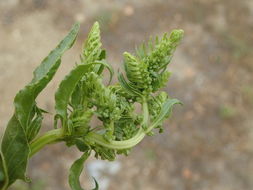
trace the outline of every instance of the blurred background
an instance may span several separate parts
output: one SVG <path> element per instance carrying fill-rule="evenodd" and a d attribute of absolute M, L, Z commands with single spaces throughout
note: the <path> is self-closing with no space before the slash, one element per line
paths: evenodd
<path fill-rule="evenodd" d="M 17 91 L 31 80 L 33 70 L 49 52 L 64 36 L 75 21 L 81 22 L 81 28 L 77 42 L 73 48 L 64 55 L 62 65 L 56 77 L 39 97 L 39 105 L 50 112 L 54 113 L 54 94 L 59 82 L 79 58 L 82 43 L 94 21 L 99 21 L 101 25 L 103 46 L 108 50 L 108 60 L 116 70 L 122 66 L 122 54 L 125 50 L 133 53 L 135 46 L 152 36 L 168 32 L 175 28 L 182 28 L 185 32 L 184 40 L 178 48 L 169 67 L 173 74 L 166 89 L 172 97 L 176 97 L 185 103 L 183 107 L 178 106 L 174 111 L 173 116 L 166 124 L 166 131 L 162 134 L 147 138 L 133 149 L 129 157 L 120 157 L 114 162 L 98 161 L 90 157 L 85 167 L 86 174 L 81 176 L 82 183 L 88 190 L 93 184 L 91 176 L 96 177 L 102 190 L 253 190 L 253 53 L 253 0 L 182 0 L 178 1 L 170 0 L 88 0 L 0 0 L 0 134 L 2 134 L 13 111 L 12 101 Z M 17 182 L 11 190 L 68 190 L 67 177 L 70 164 L 81 155 L 74 148 L 66 149 L 63 143 L 47 147 L 32 159 L 29 166 L 29 176 L 33 179 L 31 184 L 27 185 L 22 182 Z M 52 128 L 53 113 L 47 115 L 44 124 L 44 131 Z"/>

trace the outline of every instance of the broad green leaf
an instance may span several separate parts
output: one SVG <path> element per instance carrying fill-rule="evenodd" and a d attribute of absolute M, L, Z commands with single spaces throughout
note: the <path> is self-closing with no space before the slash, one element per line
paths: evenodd
<path fill-rule="evenodd" d="M 60 84 L 58 89 L 55 95 L 55 107 L 56 113 L 55 120 L 57 123 L 57 119 L 60 118 L 62 122 L 63 127 L 66 131 L 67 123 L 67 109 L 69 102 L 70 98 L 76 87 L 78 83 L 82 78 L 86 72 L 88 72 L 90 65 L 90 64 L 81 64 L 77 66 L 64 78 L 64 79 Z"/>
<path fill-rule="evenodd" d="M 79 24 L 75 24 L 70 32 L 60 43 L 42 62 L 36 69 L 34 72 L 34 76 L 31 82 L 23 89 L 17 94 L 14 101 L 15 107 L 15 113 L 25 131 L 27 129 L 26 128 L 29 123 L 29 117 L 32 110 L 34 106 L 34 102 L 39 93 L 41 92 L 50 81 L 54 75 L 60 65 L 61 61 L 61 58 L 64 52 L 70 48 L 71 48 L 76 38 L 79 28 Z"/>
<path fill-rule="evenodd" d="M 169 116 L 171 112 L 174 105 L 177 104 L 182 104 L 179 100 L 175 99 L 168 99 L 162 106 L 161 110 L 159 114 L 156 118 L 157 119 L 154 119 L 153 123 L 152 123 L 150 128 L 152 128 L 158 125 L 165 119 Z"/>
<path fill-rule="evenodd" d="M 80 80 L 76 86 L 71 96 L 71 105 L 74 109 L 78 109 L 81 105 L 82 107 L 83 94 L 83 90 L 82 88 L 83 86 Z"/>
<path fill-rule="evenodd" d="M 13 183 L 16 179 L 19 179 L 26 180 L 26 176 L 25 175 L 28 158 L 30 151 L 29 145 L 26 136 L 25 131 L 24 131 L 15 115 L 14 115 L 9 122 L 2 141 L 2 152 L 5 161 L 9 179 L 8 186 Z"/>
<path fill-rule="evenodd" d="M 2 154 L 1 147 L 0 150 L 0 188 L 1 190 L 5 190 L 7 188 L 9 181 L 7 170 L 6 165 L 6 163 Z"/>
<path fill-rule="evenodd" d="M 86 161 L 90 154 L 90 151 L 86 151 L 80 158 L 73 163 L 70 169 L 69 180 L 69 184 L 72 190 L 85 190 L 81 187 L 80 183 L 79 178 L 83 170 L 84 164 L 85 160 Z M 98 184 L 96 180 L 94 179 L 96 187 L 92 190 L 98 190 Z"/>
<path fill-rule="evenodd" d="M 13 183 L 17 179 L 26 180 L 25 172 L 26 172 L 27 163 L 30 151 L 28 141 L 34 138 L 37 134 L 40 127 L 40 122 L 41 118 L 38 117 L 33 120 L 34 114 L 34 110 L 36 106 L 35 100 L 38 95 L 46 86 L 50 81 L 54 75 L 58 68 L 61 62 L 61 57 L 65 51 L 69 49 L 73 44 L 76 38 L 79 28 L 79 24 L 75 24 L 68 35 L 64 38 L 56 48 L 44 59 L 40 65 L 34 72 L 34 76 L 31 82 L 21 90 L 17 94 L 14 101 L 15 108 L 15 112 L 8 124 L 3 139 L 1 147 L 2 149 L 2 160 L 5 160 L 8 177 L 9 181 L 8 186 Z M 29 126 L 34 126 L 30 128 Z"/>

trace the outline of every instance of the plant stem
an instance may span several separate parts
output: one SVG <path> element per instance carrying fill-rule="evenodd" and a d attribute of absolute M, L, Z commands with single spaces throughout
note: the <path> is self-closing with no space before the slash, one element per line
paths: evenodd
<path fill-rule="evenodd" d="M 44 135 L 37 138 L 32 142 L 30 146 L 31 150 L 29 157 L 31 157 L 45 146 L 48 144 L 54 143 L 62 139 L 63 137 L 63 130 L 61 129 L 54 129 L 56 130 L 51 130 L 45 133 Z"/>
<path fill-rule="evenodd" d="M 118 149 L 116 150 L 124 149 L 128 149 L 133 147 L 137 144 L 145 137 L 146 131 L 145 132 L 142 126 L 146 126 L 145 127 L 148 125 L 149 117 L 148 117 L 149 115 L 148 106 L 146 101 L 144 101 L 142 105 L 143 113 L 143 121 L 140 128 L 136 135 L 131 138 L 127 140 L 119 141 L 109 141 L 109 142 L 104 139 L 103 136 L 100 135 L 96 133 L 92 132 L 87 135 L 86 138 L 89 141 L 94 142 L 102 146 L 112 149 Z M 149 131 L 152 130 L 150 127 L 148 129 Z"/>
<path fill-rule="evenodd" d="M 146 99 L 144 99 L 144 101 L 142 105 L 143 113 L 143 121 L 141 125 L 142 127 L 143 125 L 145 129 L 148 125 L 149 121 L 149 114 L 148 105 L 146 101 Z"/>
<path fill-rule="evenodd" d="M 145 134 L 142 128 L 140 128 L 136 135 L 130 139 L 122 141 L 111 141 L 109 142 L 104 139 L 104 137 L 98 134 L 94 133 L 91 133 L 85 138 L 89 141 L 94 142 L 98 144 L 107 148 L 120 150 L 122 149 L 126 149 L 131 148 L 137 144 L 144 138 Z"/>
<path fill-rule="evenodd" d="M 140 128 L 139 129 L 135 136 L 127 140 L 119 141 L 109 141 L 105 140 L 103 136 L 94 132 L 91 132 L 85 137 L 87 141 L 92 142 L 94 142 L 102 146 L 112 149 L 118 149 L 116 150 L 124 149 L 128 149 L 133 147 L 137 144 L 145 137 L 146 133 L 151 131 L 155 126 L 156 125 L 152 124 L 148 127 L 146 132 L 142 126 L 147 126 L 149 121 L 149 115 L 148 106 L 146 101 L 145 100 L 142 106 L 143 112 L 143 121 Z M 63 139 L 64 137 L 64 133 L 62 129 L 57 129 L 46 132 L 43 136 L 39 137 L 32 142 L 30 146 L 31 148 L 31 152 L 29 156 L 31 157 L 45 146 L 48 144 L 55 143 Z"/>

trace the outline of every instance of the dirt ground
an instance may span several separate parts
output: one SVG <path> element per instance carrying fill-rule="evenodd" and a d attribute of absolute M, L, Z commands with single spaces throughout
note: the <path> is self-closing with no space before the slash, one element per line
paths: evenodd
<path fill-rule="evenodd" d="M 86 188 L 91 188 L 92 182 L 91 175 L 96 175 L 95 170 L 99 172 L 98 179 L 102 190 L 225 190 L 253 190 L 253 54 L 253 0 L 184 0 L 180 1 L 166 0 L 135 1 L 131 0 L 94 0 L 0 0 L 0 134 L 2 133 L 13 111 L 12 102 L 16 92 L 24 86 L 31 79 L 33 70 L 66 33 L 75 21 L 81 22 L 81 30 L 76 44 L 63 58 L 62 66 L 56 77 L 39 98 L 39 105 L 52 113 L 54 109 L 54 101 L 53 96 L 59 82 L 78 59 L 82 42 L 94 21 L 98 20 L 101 24 L 103 44 L 108 51 L 109 60 L 116 70 L 122 66 L 122 52 L 127 51 L 133 52 L 136 44 L 148 39 L 150 35 L 160 35 L 175 28 L 182 28 L 185 32 L 185 38 L 177 51 L 169 68 L 174 73 L 166 89 L 172 97 L 176 97 L 185 103 L 183 107 L 177 107 L 174 111 L 173 116 L 166 124 L 166 129 L 163 134 L 152 137 L 148 137 L 136 147 L 128 157 L 121 157 L 115 162 L 99 162 L 94 159 L 88 161 L 86 169 L 87 173 L 82 176 L 82 183 Z M 69 189 L 67 182 L 68 169 L 72 163 L 80 154 L 74 149 L 66 149 L 63 144 L 57 144 L 46 148 L 32 159 L 29 168 L 29 176 L 34 180 L 28 186 L 21 182 L 17 183 L 11 190 L 65 190 Z M 48 114 L 44 123 L 44 131 L 52 127 L 52 114 Z"/>

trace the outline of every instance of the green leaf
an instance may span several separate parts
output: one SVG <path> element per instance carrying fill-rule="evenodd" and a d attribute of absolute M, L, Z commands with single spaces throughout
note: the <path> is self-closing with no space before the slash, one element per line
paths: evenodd
<path fill-rule="evenodd" d="M 90 155 L 90 151 L 86 151 L 88 152 L 84 152 L 84 154 L 77 160 L 73 163 L 70 169 L 69 180 L 69 184 L 72 190 L 85 190 L 81 187 L 80 183 L 79 178 L 83 170 L 84 164 L 84 163 Z M 98 190 L 98 184 L 96 180 L 94 179 L 96 187 L 92 190 Z"/>
<path fill-rule="evenodd" d="M 86 143 L 84 143 L 83 139 L 76 139 L 75 141 L 76 147 L 77 147 L 79 151 L 84 152 L 88 151 L 90 149 L 90 145 L 89 147 Z"/>
<path fill-rule="evenodd" d="M 106 59 L 106 50 L 104 49 L 102 49 L 99 57 L 99 60 L 103 60 Z"/>
<path fill-rule="evenodd" d="M 33 83 L 38 81 L 45 77 L 45 76 L 49 71 L 52 67 L 52 63 L 54 63 L 58 61 L 64 53 L 64 52 L 72 47 L 76 39 L 80 26 L 80 25 L 81 24 L 77 23 L 75 24 L 74 24 L 71 30 L 68 34 L 59 44 L 53 51 L 51 51 L 49 55 L 43 60 L 41 64 L 34 72 L 34 77 L 32 81 Z"/>
<path fill-rule="evenodd" d="M 5 190 L 7 188 L 9 181 L 8 173 L 7 172 L 6 163 L 2 154 L 1 148 L 0 150 L 0 188 L 1 190 Z"/>
<path fill-rule="evenodd" d="M 95 188 L 91 190 L 99 190 L 99 186 L 98 183 L 95 178 L 93 178 L 95 183 Z"/>
<path fill-rule="evenodd" d="M 159 114 L 154 120 L 150 127 L 151 129 L 158 125 L 169 116 L 171 112 L 174 105 L 177 104 L 182 104 L 179 100 L 175 99 L 168 99 L 162 106 L 161 110 Z"/>
<path fill-rule="evenodd" d="M 34 72 L 34 76 L 31 82 L 23 89 L 17 94 L 14 101 L 15 107 L 15 112 L 17 117 L 25 131 L 29 123 L 30 115 L 31 112 L 34 106 L 34 104 L 35 100 L 38 95 L 45 87 L 51 80 L 60 65 L 61 61 L 61 58 L 64 52 L 70 48 L 71 48 L 76 38 L 79 28 L 79 24 L 75 24 L 69 33 L 60 43 L 42 62 L 36 69 Z"/>
<path fill-rule="evenodd" d="M 82 172 L 84 166 L 84 162 L 86 161 L 90 154 L 90 152 L 86 151 L 88 152 L 86 152 L 77 160 L 73 163 L 70 169 L 69 179 L 69 183 L 72 190 L 83 190 L 83 189 L 80 184 L 79 178 Z"/>
<path fill-rule="evenodd" d="M 68 131 L 67 126 L 67 117 L 68 119 L 67 109 L 70 99 L 70 98 L 76 87 L 78 83 L 82 78 L 84 75 L 84 74 L 88 72 L 91 64 L 83 64 L 76 66 L 64 79 L 60 84 L 58 89 L 55 95 L 55 108 L 56 112 L 55 119 L 55 124 L 57 124 L 57 119 L 60 118 L 64 129 Z"/>
<path fill-rule="evenodd" d="M 93 149 L 96 153 L 95 156 L 98 160 L 99 156 L 102 160 L 114 161 L 116 157 L 116 151 L 113 149 L 106 148 L 102 146 L 96 145 L 98 146 L 93 147 Z"/>
<path fill-rule="evenodd" d="M 9 122 L 2 141 L 2 152 L 5 161 L 9 179 L 8 186 L 13 183 L 16 179 L 19 179 L 26 180 L 26 176 L 25 175 L 28 158 L 30 151 L 29 145 L 24 131 L 15 115 L 14 115 Z"/>
<path fill-rule="evenodd" d="M 30 153 L 30 149 L 28 141 L 34 138 L 37 134 L 40 128 L 41 121 L 41 116 L 37 115 L 33 121 L 34 113 L 34 109 L 36 108 L 36 104 L 35 100 L 38 95 L 46 86 L 50 81 L 54 75 L 58 68 L 61 62 L 61 57 L 65 51 L 69 49 L 73 44 L 76 38 L 79 28 L 79 24 L 75 24 L 69 33 L 60 43 L 42 62 L 36 69 L 34 72 L 34 76 L 31 82 L 21 90 L 17 94 L 14 101 L 15 108 L 15 112 L 8 124 L 3 139 L 1 147 L 2 149 L 2 160 L 5 160 L 8 174 L 9 181 L 8 186 L 12 184 L 16 179 L 27 180 L 25 175 L 28 159 Z"/>
<path fill-rule="evenodd" d="M 92 64 L 98 64 L 99 66 L 97 71 L 95 72 L 99 75 L 101 75 L 105 67 L 106 68 L 107 68 L 110 74 L 109 83 L 108 81 L 109 85 L 111 81 L 114 74 L 114 70 L 113 70 L 112 66 L 107 63 L 105 63 L 107 62 L 103 60 L 101 61 L 97 61 Z"/>
<path fill-rule="evenodd" d="M 118 80 L 120 84 L 129 95 L 133 96 L 137 96 L 141 97 L 142 96 L 141 92 L 132 85 L 126 81 L 122 73 L 121 72 L 118 76 Z"/>
<path fill-rule="evenodd" d="M 107 64 L 105 60 L 106 58 L 106 50 L 103 49 L 103 51 L 102 49 L 99 57 L 97 61 L 102 61 L 106 63 Z M 96 65 L 94 69 L 94 71 L 100 75 L 103 71 L 105 67 L 105 66 L 101 64 L 102 65 Z"/>
<path fill-rule="evenodd" d="M 38 134 L 41 127 L 42 122 L 43 118 L 43 116 L 41 111 L 36 105 L 35 108 L 35 114 L 36 114 L 28 127 L 27 132 L 26 131 L 28 142 L 31 142 L 37 135 Z"/>
<path fill-rule="evenodd" d="M 82 105 L 83 95 L 82 97 L 83 92 L 82 88 L 83 86 L 81 82 L 81 80 L 76 86 L 71 96 L 71 101 L 70 103 L 72 108 L 77 109 L 82 106 Z"/>

